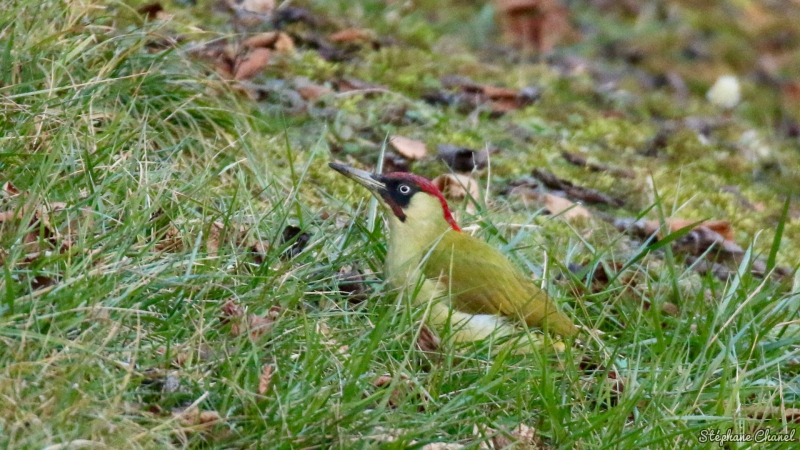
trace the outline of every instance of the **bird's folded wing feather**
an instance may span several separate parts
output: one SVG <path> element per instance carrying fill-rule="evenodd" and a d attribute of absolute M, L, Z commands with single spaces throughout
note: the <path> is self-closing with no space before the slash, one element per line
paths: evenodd
<path fill-rule="evenodd" d="M 440 280 L 444 288 L 450 295 L 450 303 L 456 310 L 472 314 L 497 314 L 525 322 L 528 326 L 547 327 L 550 331 L 563 335 L 573 335 L 577 333 L 577 329 L 570 318 L 560 312 L 550 297 L 530 280 L 525 277 L 497 250 L 484 242 L 465 234 L 452 232 L 446 233 L 431 252 L 423 268 L 426 277 Z"/>

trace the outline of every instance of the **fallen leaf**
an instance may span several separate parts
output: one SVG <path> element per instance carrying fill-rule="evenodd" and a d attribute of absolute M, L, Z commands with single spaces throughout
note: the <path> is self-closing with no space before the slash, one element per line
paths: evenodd
<path fill-rule="evenodd" d="M 282 258 L 289 259 L 293 258 L 300 254 L 305 249 L 311 238 L 311 234 L 303 232 L 301 228 L 294 226 L 288 226 L 283 229 L 282 235 L 281 246 L 284 246 L 290 244 L 284 251 L 281 256 Z"/>
<path fill-rule="evenodd" d="M 495 118 L 513 110 L 530 105 L 540 97 L 540 89 L 534 86 L 527 87 L 521 90 L 517 90 L 489 85 L 479 84 L 466 77 L 458 76 L 445 76 L 441 81 L 445 90 L 425 93 L 422 98 L 430 103 L 455 106 L 463 113 L 469 113 L 482 107 L 487 107 L 491 112 L 490 117 Z"/>
<path fill-rule="evenodd" d="M 581 167 L 585 167 L 593 172 L 607 172 L 615 176 L 625 178 L 635 178 L 636 175 L 634 171 L 629 169 L 623 169 L 613 168 L 606 165 L 593 163 L 589 162 L 585 156 L 575 153 L 571 153 L 566 151 L 562 151 L 562 157 L 571 164 Z"/>
<path fill-rule="evenodd" d="M 733 241 L 735 238 L 732 227 L 729 221 L 719 220 L 705 220 L 699 224 L 696 228 L 707 228 L 719 234 L 726 240 Z M 676 218 L 666 219 L 666 222 L 671 232 L 674 232 L 693 224 L 698 221 Z M 658 228 L 658 221 L 651 221 L 651 226 Z"/>
<path fill-rule="evenodd" d="M 732 260 L 737 260 L 744 255 L 744 250 L 733 241 L 734 235 L 731 225 L 728 221 L 718 220 L 706 220 L 699 223 L 687 234 L 673 243 L 673 249 L 677 252 L 698 256 L 708 252 L 714 258 Z M 621 231 L 626 232 L 645 239 L 655 235 L 659 238 L 663 238 L 660 221 L 656 220 L 647 220 L 615 219 L 613 224 Z M 671 218 L 664 220 L 668 230 L 671 234 L 698 221 L 676 218 Z"/>
<path fill-rule="evenodd" d="M 439 337 L 434 334 L 425 324 L 423 324 L 416 342 L 416 346 L 419 351 L 431 353 L 438 351 L 441 344 Z"/>
<path fill-rule="evenodd" d="M 227 322 L 227 318 L 238 318 L 244 316 L 244 309 L 234 300 L 228 300 L 221 308 L 223 316 L 226 320 L 224 323 L 228 323 Z"/>
<path fill-rule="evenodd" d="M 464 446 L 460 444 L 436 442 L 437 443 L 430 443 L 423 446 L 420 450 L 459 450 L 464 448 Z"/>
<path fill-rule="evenodd" d="M 620 270 L 624 267 L 624 263 L 613 261 L 606 261 L 596 264 L 594 270 L 587 269 L 587 263 L 581 264 L 569 263 L 568 270 L 574 274 L 579 275 L 583 273 L 585 277 L 584 283 L 588 285 L 590 292 L 597 293 L 604 290 L 608 287 L 610 282 Z M 621 283 L 625 286 L 632 285 L 634 281 L 631 277 L 620 278 Z"/>
<path fill-rule="evenodd" d="M 339 78 L 335 83 L 339 92 L 367 91 L 369 92 L 388 91 L 387 87 L 374 83 L 368 82 L 354 78 Z"/>
<path fill-rule="evenodd" d="M 293 23 L 304 23 L 313 28 L 319 27 L 321 21 L 308 10 L 304 8 L 290 5 L 292 4 L 283 3 L 280 8 L 273 12 L 273 24 L 276 29 L 281 29 L 285 27 L 285 25 Z"/>
<path fill-rule="evenodd" d="M 206 241 L 206 248 L 209 255 L 213 257 L 217 255 L 220 245 L 221 233 L 225 226 L 220 222 L 216 221 L 213 222 L 209 231 L 208 237 Z"/>
<path fill-rule="evenodd" d="M 271 365 L 264 365 L 261 374 L 259 378 L 258 393 L 263 396 L 269 389 L 272 377 L 272 373 L 273 373 Z"/>
<path fill-rule="evenodd" d="M 489 85 L 479 85 L 479 87 L 482 91 L 482 93 L 491 99 L 496 100 L 515 100 L 519 94 L 518 90 L 508 88 Z"/>
<path fill-rule="evenodd" d="M 310 82 L 299 85 L 295 82 L 295 89 L 305 101 L 312 102 L 324 97 L 328 96 L 332 94 L 332 90 L 324 86 L 318 85 Z"/>
<path fill-rule="evenodd" d="M 276 305 L 270 307 L 265 316 L 251 314 L 245 317 L 245 310 L 234 300 L 228 300 L 221 308 L 222 316 L 220 319 L 220 325 L 231 323 L 231 336 L 238 336 L 248 331 L 252 340 L 255 340 L 270 331 L 274 325 L 274 323 L 280 315 L 281 308 Z"/>
<path fill-rule="evenodd" d="M 365 43 L 372 42 L 375 37 L 375 33 L 371 30 L 354 28 L 350 28 L 331 34 L 327 39 L 332 42 L 343 43 Z"/>
<path fill-rule="evenodd" d="M 346 297 L 348 302 L 356 304 L 366 300 L 368 295 L 369 289 L 365 282 L 365 277 L 357 267 L 343 266 L 334 277 L 337 281 L 338 291 Z"/>
<path fill-rule="evenodd" d="M 250 251 L 254 254 L 256 263 L 263 264 L 266 260 L 268 254 L 269 248 L 269 243 L 261 240 L 256 240 L 250 247 Z"/>
<path fill-rule="evenodd" d="M 409 172 L 410 169 L 408 160 L 402 156 L 398 154 L 391 151 L 386 151 L 384 155 L 383 168 L 386 173 L 397 172 Z"/>
<path fill-rule="evenodd" d="M 501 19 L 503 33 L 507 41 L 522 48 L 531 48 L 540 52 L 550 52 L 561 40 L 577 35 L 568 22 L 569 10 L 557 0 L 495 0 Z"/>
<path fill-rule="evenodd" d="M 393 442 L 397 441 L 398 437 L 403 434 L 403 430 L 399 429 L 386 429 L 380 426 L 376 426 L 373 430 L 373 432 L 363 437 L 379 442 Z"/>
<path fill-rule="evenodd" d="M 295 48 L 294 41 L 291 36 L 285 33 L 281 32 L 278 35 L 278 39 L 274 45 L 275 51 L 279 53 L 290 54 L 295 52 Z"/>
<path fill-rule="evenodd" d="M 519 424 L 510 431 L 500 432 L 488 427 L 476 428 L 473 433 L 480 436 L 488 437 L 488 439 L 481 442 L 478 448 L 483 449 L 509 449 L 513 448 L 522 449 L 535 449 L 544 448 L 542 441 L 536 434 L 536 429 L 523 424 Z"/>
<path fill-rule="evenodd" d="M 11 182 L 5 182 L 2 187 L 2 192 L 4 197 L 8 197 L 9 198 L 14 197 L 20 194 L 20 193 L 19 189 L 14 186 Z"/>
<path fill-rule="evenodd" d="M 140 7 L 136 11 L 141 15 L 145 16 L 151 20 L 156 19 L 158 14 L 164 10 L 162 6 L 159 2 L 153 2 L 155 3 L 150 3 Z"/>
<path fill-rule="evenodd" d="M 198 408 L 194 407 L 185 410 L 173 409 L 173 415 L 177 417 L 179 423 L 184 426 L 192 429 L 186 431 L 207 431 L 223 421 L 220 415 L 217 411 L 209 410 L 201 410 Z"/>
<path fill-rule="evenodd" d="M 22 215 L 20 210 L 19 214 L 14 212 L 15 211 L 4 211 L 0 212 L 0 223 L 7 222 L 20 219 Z"/>
<path fill-rule="evenodd" d="M 154 250 L 158 252 L 171 252 L 178 251 L 182 247 L 183 243 L 179 230 L 175 227 L 170 225 L 164 235 L 155 243 Z"/>
<path fill-rule="evenodd" d="M 275 0 L 226 0 L 229 7 L 234 10 L 258 14 L 267 14 L 271 12 L 275 9 Z"/>
<path fill-rule="evenodd" d="M 605 204 L 620 207 L 625 203 L 620 199 L 611 197 L 594 189 L 578 186 L 567 180 L 560 179 L 550 172 L 539 168 L 534 168 L 531 174 L 546 186 L 551 189 L 564 191 L 568 198 L 581 201 L 592 204 Z"/>
<path fill-rule="evenodd" d="M 216 73 L 222 78 L 226 80 L 232 80 L 234 76 L 236 61 L 236 48 L 227 40 L 226 39 L 215 40 L 205 45 L 189 50 L 189 54 L 194 57 L 202 60 L 212 65 Z"/>
<path fill-rule="evenodd" d="M 411 384 L 407 378 L 403 376 L 396 384 L 396 385 L 390 394 L 387 406 L 394 408 L 398 407 L 411 390 Z M 372 383 L 375 388 L 382 389 L 391 387 L 393 381 L 393 377 L 385 375 L 383 375 L 376 378 Z"/>
<path fill-rule="evenodd" d="M 476 169 L 481 169 L 485 168 L 488 162 L 488 156 L 489 152 L 486 149 L 479 151 L 464 147 L 460 147 L 449 144 L 439 144 L 437 147 L 437 157 L 453 170 L 459 172 L 469 172 Z"/>
<path fill-rule="evenodd" d="M 461 200 L 468 199 L 467 209 L 466 207 L 467 212 L 472 214 L 477 211 L 476 204 L 478 198 L 480 197 L 479 186 L 477 181 L 470 177 L 465 175 L 448 173 L 449 174 L 443 174 L 435 178 L 432 182 L 446 197 L 456 200 Z"/>
<path fill-rule="evenodd" d="M 262 335 L 271 329 L 273 322 L 269 317 L 265 317 L 253 314 L 248 316 L 248 328 L 251 333 L 251 338 L 255 339 Z"/>
<path fill-rule="evenodd" d="M 384 376 L 380 376 L 371 384 L 376 387 L 382 387 L 386 386 L 392 382 L 393 378 L 390 376 L 382 375 Z"/>
<path fill-rule="evenodd" d="M 554 215 L 562 215 L 566 220 L 587 219 L 591 218 L 591 213 L 586 208 L 581 205 L 574 203 L 567 199 L 552 194 L 546 193 L 544 196 L 544 203 L 546 208 Z"/>
<path fill-rule="evenodd" d="M 247 80 L 252 78 L 258 74 L 268 64 L 271 53 L 270 49 L 260 48 L 254 48 L 242 59 L 238 63 L 235 70 L 235 80 Z"/>
<path fill-rule="evenodd" d="M 580 220 L 589 219 L 593 216 L 583 205 L 577 204 L 565 198 L 557 196 L 553 194 L 540 192 L 536 189 L 525 186 L 516 186 L 509 192 L 509 197 L 519 197 L 526 206 L 531 202 L 545 207 L 551 215 L 560 217 L 567 220 Z"/>
<path fill-rule="evenodd" d="M 417 160 L 424 158 L 427 154 L 427 149 L 424 142 L 412 139 L 397 135 L 393 135 L 389 139 L 390 144 L 394 147 L 397 152 L 408 159 Z"/>
<path fill-rule="evenodd" d="M 800 408 L 788 408 L 777 406 L 771 406 L 753 405 L 742 408 L 747 417 L 763 420 L 777 420 L 781 422 L 800 424 Z"/>
<path fill-rule="evenodd" d="M 265 48 L 279 52 L 279 53 L 290 54 L 295 52 L 296 48 L 294 41 L 287 33 L 279 31 L 271 31 L 257 34 L 250 37 L 243 41 L 242 45 L 247 48 Z"/>

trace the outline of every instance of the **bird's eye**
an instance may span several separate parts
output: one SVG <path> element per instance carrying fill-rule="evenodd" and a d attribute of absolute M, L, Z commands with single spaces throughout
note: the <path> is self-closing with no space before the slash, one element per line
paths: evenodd
<path fill-rule="evenodd" d="M 398 190 L 401 194 L 406 195 L 410 193 L 411 192 L 411 188 L 408 185 L 402 184 L 398 187 Z"/>

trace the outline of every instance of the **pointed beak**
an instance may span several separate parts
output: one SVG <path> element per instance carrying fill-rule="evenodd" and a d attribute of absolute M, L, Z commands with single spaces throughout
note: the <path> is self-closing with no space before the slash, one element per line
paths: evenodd
<path fill-rule="evenodd" d="M 386 189 L 386 185 L 383 182 L 379 181 L 379 175 L 365 171 L 357 169 L 347 165 L 335 163 L 329 163 L 330 167 L 345 176 L 357 182 L 372 192 L 377 194 Z"/>

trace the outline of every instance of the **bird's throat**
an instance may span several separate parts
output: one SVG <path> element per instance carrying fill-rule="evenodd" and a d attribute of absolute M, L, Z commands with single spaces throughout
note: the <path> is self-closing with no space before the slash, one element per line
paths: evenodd
<path fill-rule="evenodd" d="M 419 270 L 421 263 L 433 246 L 437 244 L 445 233 L 457 232 L 442 217 L 440 213 L 424 215 L 416 215 L 407 214 L 406 220 L 402 221 L 394 215 L 389 216 L 389 235 L 385 269 L 387 278 L 394 287 L 400 287 L 415 282 L 419 275 Z"/>

